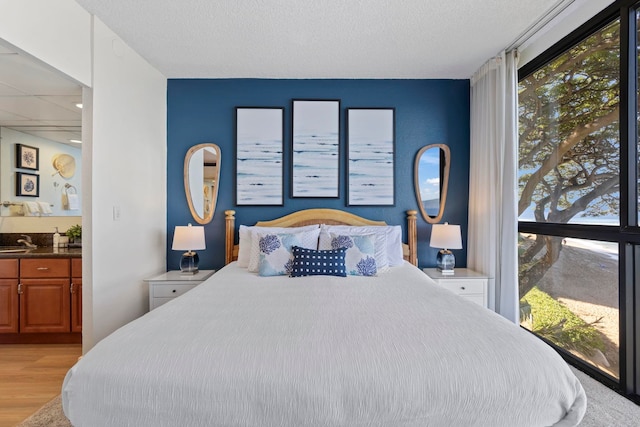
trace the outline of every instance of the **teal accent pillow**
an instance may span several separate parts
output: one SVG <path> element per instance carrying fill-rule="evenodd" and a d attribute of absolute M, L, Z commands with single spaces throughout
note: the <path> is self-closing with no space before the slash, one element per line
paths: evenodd
<path fill-rule="evenodd" d="M 296 246 L 313 249 L 317 248 L 317 243 L 318 231 L 308 231 L 310 232 L 288 233 L 257 233 L 259 251 L 258 272 L 260 276 L 290 275 L 293 263 L 292 247 Z"/>
<path fill-rule="evenodd" d="M 361 276 L 373 276 L 377 275 L 377 266 L 375 256 L 375 249 L 376 236 L 372 234 L 364 235 L 341 235 L 330 233 L 331 239 L 331 245 L 332 249 L 346 248 L 345 261 L 347 270 L 347 274 Z"/>

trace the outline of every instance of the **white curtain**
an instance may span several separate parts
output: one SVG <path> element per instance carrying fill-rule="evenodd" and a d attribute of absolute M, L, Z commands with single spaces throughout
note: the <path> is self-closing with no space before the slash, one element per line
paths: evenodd
<path fill-rule="evenodd" d="M 471 111 L 469 228 L 467 241 L 468 267 L 489 275 L 489 307 L 513 322 L 519 322 L 519 304 L 517 270 L 517 145 L 518 141 L 517 128 L 517 50 L 493 58 L 480 68 L 471 79 Z"/>

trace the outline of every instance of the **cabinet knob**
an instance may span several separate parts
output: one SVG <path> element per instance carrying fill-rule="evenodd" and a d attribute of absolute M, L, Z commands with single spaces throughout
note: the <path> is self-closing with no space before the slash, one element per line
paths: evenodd
<path fill-rule="evenodd" d="M 18 293 L 19 295 L 23 294 L 22 285 L 20 282 L 18 285 Z"/>
<path fill-rule="evenodd" d="M 37 270 L 40 271 L 45 271 L 50 269 L 47 267 L 37 267 Z"/>
<path fill-rule="evenodd" d="M 176 292 L 175 288 L 174 290 L 172 290 L 173 293 L 177 293 Z"/>
<path fill-rule="evenodd" d="M 461 290 L 465 290 L 466 288 L 463 286 L 461 286 Z"/>

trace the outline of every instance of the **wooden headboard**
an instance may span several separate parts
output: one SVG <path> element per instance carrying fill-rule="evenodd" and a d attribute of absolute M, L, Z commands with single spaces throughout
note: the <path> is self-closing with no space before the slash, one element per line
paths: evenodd
<path fill-rule="evenodd" d="M 254 225 L 265 227 L 295 227 L 316 224 L 341 225 L 363 226 L 366 225 L 389 225 L 384 221 L 370 220 L 353 214 L 348 212 L 334 209 L 317 208 L 298 211 L 276 219 L 265 221 L 259 221 Z M 406 219 L 407 221 L 407 243 L 403 243 L 403 247 L 404 259 L 417 266 L 417 245 L 416 210 L 408 210 Z M 225 210 L 226 233 L 225 242 L 225 264 L 227 264 L 238 259 L 238 246 L 235 242 L 236 229 L 235 228 L 235 210 Z"/>

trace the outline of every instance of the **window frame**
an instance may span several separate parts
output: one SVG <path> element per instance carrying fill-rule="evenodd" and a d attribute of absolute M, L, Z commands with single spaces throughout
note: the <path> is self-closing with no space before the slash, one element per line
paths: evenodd
<path fill-rule="evenodd" d="M 567 351 L 550 343 L 565 360 L 634 401 L 640 402 L 640 233 L 638 209 L 640 194 L 638 190 L 638 164 L 640 148 L 638 144 L 638 104 L 640 97 L 638 90 L 638 19 L 636 13 L 640 13 L 640 2 L 636 0 L 618 0 L 532 60 L 518 69 L 518 82 L 615 20 L 620 19 L 620 115 L 619 120 L 620 162 L 620 226 L 553 223 L 540 223 L 533 221 L 518 221 L 518 232 L 525 233 L 572 237 L 618 243 L 619 263 L 619 300 L 620 366 L 619 381 L 572 355 Z"/>

